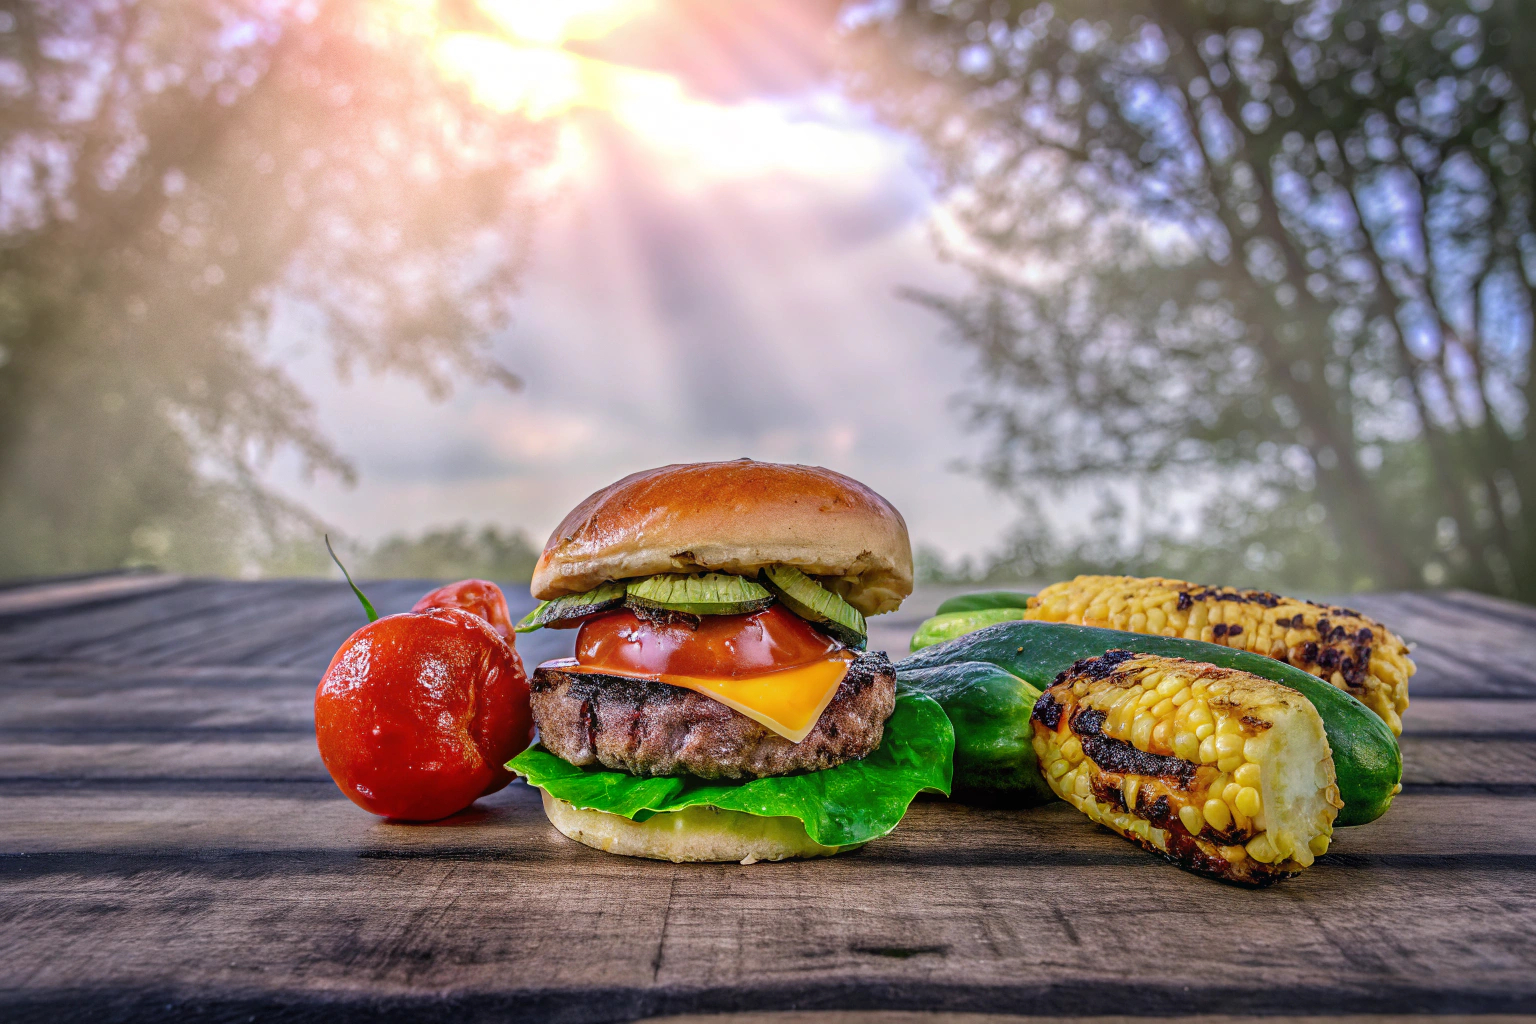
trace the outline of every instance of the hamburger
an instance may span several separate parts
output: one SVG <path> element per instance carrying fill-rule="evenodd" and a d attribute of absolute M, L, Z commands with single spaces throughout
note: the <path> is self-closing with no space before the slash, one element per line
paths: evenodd
<path fill-rule="evenodd" d="M 607 852 L 675 861 L 758 861 L 837 854 L 891 831 L 919 791 L 949 792 L 952 731 L 939 705 L 917 694 L 897 694 L 894 668 L 885 653 L 867 650 L 866 616 L 894 611 L 912 590 L 912 556 L 905 522 L 888 501 L 858 482 L 825 468 L 743 461 L 674 465 L 632 474 L 582 501 L 553 532 L 536 566 L 530 590 L 540 603 L 516 629 L 576 629 L 575 657 L 541 663 L 530 680 L 531 705 L 540 740 L 508 765 L 543 792 L 544 810 L 565 836 Z"/>

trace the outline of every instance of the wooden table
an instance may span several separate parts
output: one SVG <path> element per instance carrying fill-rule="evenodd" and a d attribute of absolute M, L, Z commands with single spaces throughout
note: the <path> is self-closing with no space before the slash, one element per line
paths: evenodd
<path fill-rule="evenodd" d="M 0 1020 L 156 1019 L 353 1021 L 399 1014 L 442 1021 L 622 1021 L 672 1013 L 872 1009 L 1056 1015 L 1474 1012 L 1536 1012 L 1536 610 L 1463 593 L 1351 598 L 1417 643 L 1418 674 L 1403 740 L 1407 787 L 1384 820 L 1339 833 L 1333 850 L 1302 877 L 1259 893 L 1193 877 L 1146 855 L 1062 804 L 1022 814 L 919 801 L 893 836 L 831 861 L 678 866 L 606 856 L 561 838 L 545 821 L 535 792 L 518 783 L 446 823 L 391 825 L 359 811 L 332 786 L 317 757 L 310 718 L 313 687 L 337 644 L 362 621 L 341 585 L 314 581 L 235 583 L 123 575 L 0 591 Z M 876 635 L 894 648 L 932 603 L 921 595 Z M 395 582 L 369 588 L 383 611 L 404 610 L 425 585 Z M 559 654 L 570 633 L 541 632 L 518 642 L 529 662 Z"/>

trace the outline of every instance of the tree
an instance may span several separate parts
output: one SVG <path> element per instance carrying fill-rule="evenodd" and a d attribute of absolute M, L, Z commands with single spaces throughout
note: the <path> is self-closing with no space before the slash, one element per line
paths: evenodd
<path fill-rule="evenodd" d="M 1530 440 L 1532 320 L 1536 305 L 1535 163 L 1530 144 L 1532 24 L 1518 0 L 1439 3 L 1349 0 L 1066 0 L 1053 4 L 907 0 L 849 13 L 847 80 L 890 121 L 925 141 L 945 195 L 940 235 L 946 253 L 973 270 L 978 290 L 959 299 L 915 290 L 910 296 L 944 316 L 958 342 L 977 356 L 981 378 L 964 403 L 991 443 L 980 470 L 1026 501 L 1045 490 L 1067 498 L 1083 533 L 1026 520 L 1011 556 L 1023 572 L 1071 561 L 1126 568 L 1257 574 L 1320 588 L 1451 583 L 1536 600 L 1536 455 Z"/>
<path fill-rule="evenodd" d="M 475 531 L 463 524 L 453 527 L 430 530 L 417 537 L 396 534 L 385 538 L 364 555 L 357 565 L 358 575 L 371 577 L 445 579 L 483 577 L 499 581 L 520 582 L 531 580 L 540 551 L 522 530 L 503 532 L 493 527 L 483 527 Z"/>
<path fill-rule="evenodd" d="M 486 356 L 485 338 L 503 322 L 526 245 L 530 170 L 547 158 L 547 132 L 515 117 L 482 111 L 432 61 L 432 34 L 473 16 L 472 7 L 369 0 L 303 1 L 35 0 L 0 13 L 0 436 L 0 575 L 98 569 L 142 561 L 232 572 L 248 559 L 252 530 L 272 540 L 307 523 L 307 514 L 265 490 L 257 472 L 278 450 L 295 451 L 310 471 L 351 476 L 349 464 L 316 430 L 308 402 L 269 344 L 274 329 L 327 346 L 341 369 L 406 372 L 441 393 L 455 371 L 518 383 Z"/>

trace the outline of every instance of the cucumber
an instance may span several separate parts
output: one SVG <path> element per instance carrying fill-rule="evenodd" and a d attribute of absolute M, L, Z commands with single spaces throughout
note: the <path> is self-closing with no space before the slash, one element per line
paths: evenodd
<path fill-rule="evenodd" d="M 786 565 L 773 565 L 763 570 L 763 579 L 766 585 L 790 611 L 814 624 L 846 646 L 862 650 L 867 646 L 867 626 L 863 615 L 836 594 L 822 586 L 797 568 Z"/>
<path fill-rule="evenodd" d="M 1401 783 L 1402 755 L 1388 725 L 1351 695 L 1310 674 L 1278 660 L 1201 641 L 1145 635 L 1098 628 L 1034 621 L 1019 621 L 991 626 L 914 654 L 897 664 L 898 679 L 920 681 L 937 666 L 980 661 L 1002 668 L 1042 691 L 1075 662 L 1114 649 L 1181 658 L 1249 672 L 1297 690 L 1309 699 L 1322 718 L 1331 747 L 1340 794 L 1345 805 L 1335 822 L 1337 826 L 1361 825 L 1384 814 Z M 962 687 L 940 702 L 956 721 L 990 700 L 990 683 L 978 675 L 974 692 Z M 1009 709 L 1009 714 L 1026 722 L 1033 706 Z M 965 785 L 957 772 L 956 785 Z"/>
<path fill-rule="evenodd" d="M 964 803 L 1013 808 L 1040 806 L 1056 798 L 1041 774 L 1032 745 L 1033 732 L 1029 713 L 1042 691 L 993 663 L 962 661 L 911 669 L 897 668 L 902 692 L 916 691 L 935 700 L 951 718 L 956 740 L 953 757 L 953 798 Z"/>
<path fill-rule="evenodd" d="M 542 602 L 513 628 L 516 633 L 525 633 L 561 623 L 569 623 L 619 606 L 625 598 L 626 588 L 622 582 L 606 582 L 592 590 L 581 594 L 569 595 Z"/>
<path fill-rule="evenodd" d="M 998 590 L 960 595 L 946 600 L 935 610 L 935 615 L 1003 608 L 1015 608 L 1022 609 L 1027 607 L 1027 601 L 1032 595 L 1020 592 Z"/>
<path fill-rule="evenodd" d="M 744 577 L 721 573 L 699 574 L 662 574 L 628 582 L 625 600 L 629 605 L 647 610 L 675 612 L 694 615 L 727 615 L 746 614 L 763 610 L 773 603 L 773 595 L 759 583 Z"/>
<path fill-rule="evenodd" d="M 939 614 L 924 621 L 911 638 L 910 650 L 914 652 L 954 639 L 966 634 L 997 623 L 1022 619 L 1025 609 L 1021 607 L 995 607 Z"/>

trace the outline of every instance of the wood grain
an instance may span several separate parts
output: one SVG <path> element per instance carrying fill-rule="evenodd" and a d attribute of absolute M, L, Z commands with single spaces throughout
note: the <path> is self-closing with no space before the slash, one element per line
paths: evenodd
<path fill-rule="evenodd" d="M 76 589 L 77 597 L 0 606 L 0 1020 L 365 1020 L 396 1016 L 445 1021 L 623 1021 L 659 1015 L 772 1010 L 889 1010 L 1062 1015 L 1517 1013 L 1536 1013 L 1536 610 L 1469 595 L 1373 595 L 1348 601 L 1414 639 L 1421 667 L 1403 737 L 1407 788 L 1383 820 L 1339 833 L 1333 851 L 1302 877 L 1257 894 L 1198 879 L 1146 855 L 1062 804 L 1016 814 L 920 800 L 892 836 L 832 861 L 755 865 L 671 865 L 609 857 L 563 839 L 544 820 L 535 792 L 518 783 L 441 824 L 407 826 L 377 820 L 348 803 L 326 777 L 312 742 L 312 691 L 335 646 L 362 622 L 350 593 L 324 580 L 248 584 L 169 579 L 140 590 Z M 926 592 L 874 634 L 896 649 L 942 594 Z M 404 610 L 428 583 L 366 583 L 381 611 Z M 546 631 L 518 639 L 528 662 L 566 653 L 572 634 Z M 509 587 L 515 613 L 532 603 Z"/>

